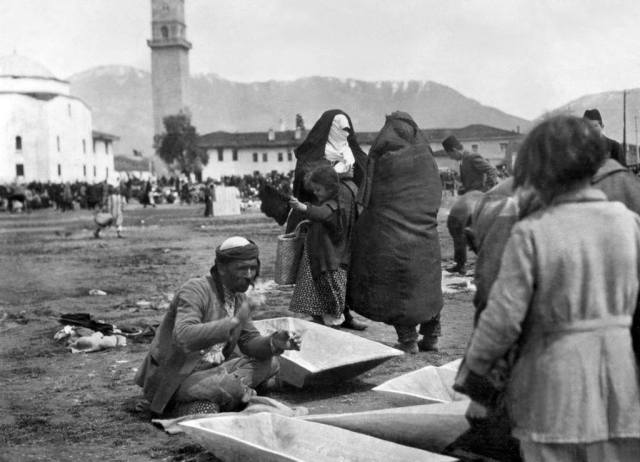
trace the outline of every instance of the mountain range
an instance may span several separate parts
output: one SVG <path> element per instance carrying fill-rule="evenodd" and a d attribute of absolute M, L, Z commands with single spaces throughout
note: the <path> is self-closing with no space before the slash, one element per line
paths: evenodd
<path fill-rule="evenodd" d="M 192 123 L 200 134 L 216 131 L 262 131 L 294 128 L 295 114 L 300 113 L 308 130 L 326 109 L 341 108 L 351 116 L 356 131 L 378 131 L 384 123 L 384 115 L 401 109 L 411 114 L 422 128 L 453 128 L 479 123 L 510 130 L 527 130 L 531 122 L 477 102 L 444 85 L 429 81 L 382 81 L 376 82 L 326 77 L 311 77 L 288 81 L 275 81 L 244 83 L 230 81 L 213 74 L 192 76 L 189 107 L 192 114 Z M 104 66 L 90 69 L 70 77 L 71 93 L 85 101 L 92 109 L 94 128 L 121 137 L 116 150 L 121 154 L 131 154 L 133 149 L 142 150 L 146 156 L 152 152 L 153 127 L 150 73 L 127 66 Z"/>
<path fill-rule="evenodd" d="M 315 76 L 288 81 L 272 81 L 248 83 L 233 82 L 213 74 L 191 76 L 191 97 L 189 103 L 193 124 L 200 134 L 221 130 L 233 132 L 293 129 L 296 113 L 302 114 L 307 129 L 311 127 L 323 111 L 333 108 L 341 108 L 351 116 L 356 131 L 378 131 L 384 123 L 384 115 L 399 109 L 410 113 L 421 128 L 455 128 L 475 124 L 483 124 L 509 130 L 527 131 L 536 121 L 530 121 L 482 104 L 445 85 L 430 81 L 368 81 Z M 145 156 L 152 154 L 153 127 L 150 72 L 126 66 L 100 66 L 69 77 L 71 93 L 85 101 L 92 109 L 94 128 L 120 137 L 116 153 L 128 155 L 135 149 L 143 152 Z M 586 108 L 600 108 L 608 136 L 622 140 L 622 92 L 606 92 L 581 97 L 543 115 L 567 112 L 580 116 Z M 640 88 L 628 92 L 627 103 L 629 108 L 640 108 Z M 627 141 L 635 144 L 634 117 L 628 110 L 627 129 Z"/>

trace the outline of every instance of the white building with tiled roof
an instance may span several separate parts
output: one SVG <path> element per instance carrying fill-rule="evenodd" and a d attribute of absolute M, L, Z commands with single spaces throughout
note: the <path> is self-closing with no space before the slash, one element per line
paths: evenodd
<path fill-rule="evenodd" d="M 85 181 L 97 182 L 112 178 L 115 174 L 113 160 L 113 143 L 118 137 L 92 130 L 91 110 L 83 101 L 70 95 L 69 82 L 57 78 L 42 65 L 28 58 L 14 54 L 0 58 L 0 183 L 18 182 L 23 183 L 34 181 L 47 182 Z"/>
<path fill-rule="evenodd" d="M 219 179 L 225 176 L 239 176 L 248 175 L 258 172 L 263 174 L 275 171 L 286 174 L 294 169 L 296 161 L 293 150 L 304 140 L 306 133 L 298 131 L 270 131 L 268 132 L 255 132 L 233 133 L 217 131 L 199 137 L 198 145 L 209 153 L 209 161 L 202 174 L 203 178 Z M 471 125 L 463 128 L 445 129 L 427 129 L 423 130 L 436 156 L 436 160 L 440 168 L 455 168 L 455 162 L 447 157 L 442 150 L 441 142 L 449 135 L 455 135 L 467 150 L 480 153 L 495 165 L 505 161 L 516 144 L 523 138 L 522 134 L 484 125 Z M 378 132 L 357 132 L 357 139 L 363 150 L 368 152 Z"/>

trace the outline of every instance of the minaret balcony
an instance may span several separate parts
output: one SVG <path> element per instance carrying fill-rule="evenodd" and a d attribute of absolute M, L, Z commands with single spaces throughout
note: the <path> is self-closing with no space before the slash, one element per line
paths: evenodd
<path fill-rule="evenodd" d="M 183 38 L 175 37 L 177 38 L 156 38 L 148 40 L 147 41 L 148 46 L 153 49 L 159 48 L 180 47 L 187 49 L 191 49 L 193 45 L 189 41 Z"/>

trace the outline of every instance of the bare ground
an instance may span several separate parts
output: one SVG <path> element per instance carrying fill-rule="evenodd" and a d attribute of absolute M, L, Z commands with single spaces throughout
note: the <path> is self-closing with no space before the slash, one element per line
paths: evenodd
<path fill-rule="evenodd" d="M 163 315 L 169 297 L 187 278 L 207 272 L 212 262 L 214 246 L 229 235 L 242 234 L 256 241 L 260 247 L 264 281 L 273 279 L 276 237 L 282 231 L 274 222 L 258 214 L 204 219 L 201 208 L 187 206 L 164 206 L 157 209 L 133 208 L 125 212 L 125 239 L 116 239 L 114 230 L 98 241 L 92 238 L 92 216 L 86 211 L 66 212 L 44 211 L 18 215 L 0 214 L 0 360 L 0 461 L 75 461 L 98 460 L 121 461 L 192 461 L 205 462 L 218 460 L 183 435 L 170 436 L 149 423 L 149 416 L 134 411 L 141 390 L 133 384 L 133 377 L 148 348 L 148 344 L 129 341 L 127 347 L 86 354 L 73 354 L 52 338 L 61 327 L 57 320 L 61 313 L 90 313 L 94 318 L 118 325 L 146 326 L 158 323 Z M 439 365 L 462 356 L 471 331 L 472 319 L 471 292 L 444 296 L 443 335 L 438 353 L 423 353 L 395 358 L 353 380 L 330 387 L 314 387 L 300 391 L 286 386 L 270 395 L 292 406 L 306 406 L 311 413 L 355 411 L 388 407 L 393 405 L 371 389 L 388 379 L 430 364 Z M 290 315 L 287 310 L 291 288 L 273 288 L 268 297 L 268 307 L 256 317 Z M 361 336 L 390 345 L 396 340 L 392 326 L 369 322 L 370 326 Z M 439 225 L 443 258 L 450 259 L 452 246 L 441 212 Z M 89 290 L 96 288 L 107 292 L 107 296 L 89 296 Z M 137 306 L 138 301 L 150 301 L 152 306 Z"/>

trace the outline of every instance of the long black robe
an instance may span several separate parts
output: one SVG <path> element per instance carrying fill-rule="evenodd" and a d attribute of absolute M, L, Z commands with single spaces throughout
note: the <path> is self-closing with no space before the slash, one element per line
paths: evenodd
<path fill-rule="evenodd" d="M 385 125 L 374 142 L 369 155 L 366 180 L 359 196 L 364 209 L 355 227 L 347 300 L 350 308 L 372 320 L 400 326 L 413 326 L 432 319 L 442 308 L 440 247 L 437 229 L 437 214 L 441 201 L 441 183 L 438 169 L 427 140 L 422 136 L 416 124 L 408 114 L 397 112 L 387 117 Z"/>

